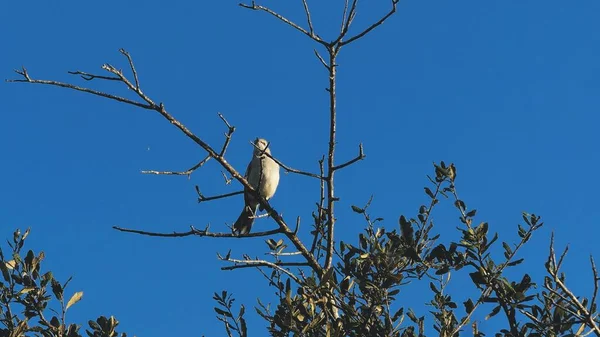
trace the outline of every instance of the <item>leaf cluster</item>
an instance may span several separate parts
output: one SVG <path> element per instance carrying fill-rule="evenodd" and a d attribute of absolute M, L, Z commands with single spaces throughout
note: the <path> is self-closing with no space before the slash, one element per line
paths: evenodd
<path fill-rule="evenodd" d="M 82 337 L 80 324 L 67 323 L 66 315 L 68 310 L 83 298 L 83 291 L 75 292 L 69 297 L 64 297 L 71 278 L 62 283 L 55 278 L 51 271 L 43 272 L 42 263 L 45 257 L 43 251 L 37 254 L 30 250 L 25 252 L 24 247 L 26 239 L 30 233 L 29 229 L 22 234 L 18 229 L 13 234 L 12 240 L 7 241 L 9 251 L 0 250 L 0 270 L 2 275 L 0 279 L 0 337 L 19 337 L 32 336 L 55 337 Z M 85 334 L 90 337 L 127 337 L 126 333 L 117 333 L 118 321 L 113 317 L 108 318 L 101 316 L 94 321 L 88 321 L 89 328 L 85 330 Z"/>

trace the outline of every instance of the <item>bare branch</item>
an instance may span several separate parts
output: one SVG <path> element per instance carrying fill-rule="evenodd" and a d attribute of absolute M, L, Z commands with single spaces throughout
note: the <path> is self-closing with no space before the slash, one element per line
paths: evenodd
<path fill-rule="evenodd" d="M 356 14 L 356 8 L 358 0 L 353 0 L 350 7 L 350 11 L 348 13 L 348 1 L 345 1 L 344 14 L 342 20 L 342 25 L 340 35 L 334 41 L 329 44 L 333 46 L 337 44 L 345 37 L 354 18 Z"/>
<path fill-rule="evenodd" d="M 120 47 L 119 52 L 122 54 L 127 57 L 130 67 L 130 68 L 134 77 L 135 84 L 135 88 L 139 90 L 140 87 L 137 72 L 134 66 L 132 59 L 130 55 L 125 49 L 121 48 Z"/>
<path fill-rule="evenodd" d="M 384 16 L 378 21 L 373 24 L 362 32 L 352 37 L 347 40 L 343 41 L 340 42 L 340 46 L 346 45 L 364 36 L 374 29 L 378 26 L 385 22 L 388 18 L 396 12 L 397 6 L 399 0 L 392 0 L 392 9 Z"/>
<path fill-rule="evenodd" d="M 244 193 L 244 191 L 238 191 L 219 195 L 208 197 L 204 196 L 200 191 L 199 187 L 196 184 L 195 188 L 198 195 L 198 203 L 214 200 L 220 199 Z"/>
<path fill-rule="evenodd" d="M 589 328 L 594 332 L 596 336 L 600 336 L 600 329 L 591 313 L 588 310 L 568 288 L 562 280 L 559 274 L 560 267 L 567 252 L 565 248 L 557 264 L 554 249 L 554 235 L 552 235 L 550 247 L 550 261 L 553 268 L 547 268 L 554 282 L 567 298 L 566 301 L 577 309 L 577 313 L 584 321 Z M 597 286 L 597 273 L 594 271 L 595 287 Z M 559 293 L 550 289 L 548 289 L 557 294 Z M 595 265 L 592 269 L 595 270 Z"/>
<path fill-rule="evenodd" d="M 122 73 L 122 72 L 109 64 L 105 64 L 102 68 L 112 73 L 121 79 L 129 89 L 133 90 L 137 95 L 148 104 L 145 104 L 106 93 L 76 86 L 61 82 L 31 79 L 25 68 L 15 71 L 25 79 L 17 80 L 7 80 L 7 82 L 21 82 L 34 83 L 58 86 L 80 91 L 126 103 L 147 109 L 156 111 L 189 138 L 206 151 L 208 155 L 218 161 L 221 166 L 234 178 L 242 184 L 246 190 L 254 196 L 280 227 L 279 232 L 284 234 L 301 253 L 311 267 L 318 275 L 322 275 L 323 269 L 315 258 L 307 249 L 301 240 L 293 232 L 282 217 L 270 205 L 263 197 L 259 195 L 243 176 L 211 147 L 170 114 L 162 103 L 157 104 L 140 90 L 140 88 L 133 85 Z M 126 230 L 115 228 L 122 231 Z"/>
<path fill-rule="evenodd" d="M 66 83 L 57 81 L 45 80 L 40 80 L 32 79 L 29 75 L 26 69 L 23 66 L 22 70 L 15 70 L 16 73 L 22 75 L 25 79 L 8 79 L 4 81 L 9 82 L 21 82 L 38 84 L 42 84 L 54 86 L 62 87 L 74 90 L 88 93 L 94 95 L 107 98 L 142 108 L 151 110 L 155 108 L 152 105 L 140 103 L 123 97 L 118 96 L 87 88 L 81 87 Z"/>
<path fill-rule="evenodd" d="M 81 78 L 87 81 L 90 81 L 94 79 L 99 79 L 117 81 L 121 81 L 119 77 L 105 76 L 92 74 L 80 71 L 68 71 L 69 74 L 76 75 L 80 75 Z"/>
<path fill-rule="evenodd" d="M 247 234 L 240 235 L 240 234 L 231 233 L 209 232 L 208 227 L 203 230 L 196 229 L 194 226 L 190 226 L 191 230 L 187 232 L 175 232 L 169 233 L 153 232 L 131 229 L 114 226 L 113 225 L 113 229 L 123 232 L 133 233 L 147 236 L 162 237 L 176 237 L 197 236 L 206 237 L 229 238 L 237 238 L 258 237 L 269 236 L 282 233 L 281 229 L 276 229 L 268 231 L 259 232 L 255 232 Z"/>
<path fill-rule="evenodd" d="M 253 0 L 250 5 L 242 3 L 238 3 L 241 7 L 253 10 L 259 10 L 267 12 L 281 21 L 287 24 L 306 35 L 313 40 L 324 45 L 328 44 L 319 37 L 312 32 L 312 24 L 310 24 L 311 28 L 310 27 L 310 32 L 293 22 L 281 15 L 266 7 L 257 4 Z"/>
<path fill-rule="evenodd" d="M 313 37 L 314 39 L 314 31 L 313 27 L 310 13 L 308 5 L 306 0 L 302 0 L 305 12 L 307 18 L 307 22 L 309 26 L 309 31 L 312 39 Z"/>
<path fill-rule="evenodd" d="M 219 157 L 223 157 L 230 143 L 232 135 L 235 131 L 235 127 L 230 125 L 223 115 L 219 112 L 218 115 L 220 119 L 224 122 L 228 129 L 228 131 L 225 135 L 225 141 L 221 150 L 219 154 Z"/>
<path fill-rule="evenodd" d="M 334 159 L 336 139 L 336 68 L 336 57 L 339 50 L 329 46 L 328 50 L 329 52 L 329 94 L 330 116 L 328 153 L 327 162 L 327 176 L 326 180 L 327 190 L 327 241 L 326 258 L 323 270 L 327 270 L 331 267 L 334 250 L 334 228 L 335 224 L 334 209 L 334 202 L 337 200 L 334 194 Z M 357 0 L 354 0 L 353 7 L 354 7 Z"/>
<path fill-rule="evenodd" d="M 599 278 L 597 269 L 594 261 L 593 256 L 590 255 L 590 261 L 593 274 L 594 283 L 594 287 L 593 294 L 591 300 L 590 308 L 595 308 L 596 306 L 596 302 L 598 291 L 600 278 Z"/>
<path fill-rule="evenodd" d="M 346 24 L 346 17 L 348 9 L 349 4 L 349 0 L 345 0 L 344 8 L 342 17 L 340 29 L 340 33 L 342 33 Z"/>
<path fill-rule="evenodd" d="M 228 259 L 222 257 L 218 254 L 220 260 L 231 262 L 236 264 L 230 266 L 222 267 L 221 270 L 231 270 L 243 268 L 251 268 L 266 267 L 280 271 L 284 273 L 294 280 L 296 283 L 301 284 L 301 280 L 295 275 L 287 269 L 282 267 L 289 266 L 295 266 L 299 267 L 306 266 L 310 266 L 304 262 L 281 262 L 275 263 L 264 260 L 255 259 L 251 259 L 245 255 L 245 260 L 226 258 Z"/>
<path fill-rule="evenodd" d="M 143 174 L 168 175 L 187 175 L 189 178 L 193 172 L 197 169 L 201 167 L 213 157 L 209 154 L 203 159 L 195 165 L 185 171 L 167 171 L 145 170 L 140 172 Z M 220 157 L 223 157 L 230 143 L 232 135 L 236 128 L 230 125 L 222 114 L 218 113 L 219 118 L 224 122 L 228 129 L 228 131 L 225 135 L 225 141 L 219 154 Z"/>
<path fill-rule="evenodd" d="M 287 172 L 303 175 L 311 177 L 318 179 L 323 179 L 323 177 L 319 175 L 309 172 L 298 170 L 290 167 L 284 164 L 279 160 L 272 156 L 270 153 L 266 152 L 266 150 L 269 146 L 271 144 L 267 144 L 267 145 L 263 151 L 262 151 L 261 155 L 263 154 L 268 157 L 272 159 L 274 161 Z M 257 145 L 252 142 L 250 142 L 254 147 L 258 149 Z"/>
<path fill-rule="evenodd" d="M 333 170 L 338 170 L 350 165 L 356 162 L 365 158 L 366 156 L 363 152 L 363 147 L 362 143 L 360 144 L 359 145 L 359 154 L 353 159 L 345 163 L 334 167 Z"/>
<path fill-rule="evenodd" d="M 316 256 L 319 257 L 320 253 L 320 244 L 318 245 L 316 244 L 320 241 L 319 238 L 323 239 L 322 230 L 324 219 L 325 212 L 324 208 L 325 196 L 325 181 L 321 179 L 320 186 L 320 196 L 319 203 L 317 203 L 317 213 L 315 221 L 315 232 L 311 246 L 310 251 L 313 255 L 316 248 L 319 247 Z M 320 174 L 322 177 L 324 174 L 324 161 L 325 159 L 324 156 L 319 160 Z"/>
<path fill-rule="evenodd" d="M 161 107 L 158 105 L 146 95 L 142 91 L 137 82 L 135 86 L 123 75 L 122 71 L 116 68 L 109 64 L 105 64 L 101 67 L 105 70 L 118 76 L 125 85 L 130 89 L 136 93 L 139 97 L 145 101 L 156 110 Z M 128 53 L 123 50 L 121 53 L 126 56 L 129 62 L 132 62 L 131 57 Z M 137 76 L 134 80 L 137 81 Z"/>
<path fill-rule="evenodd" d="M 275 257 L 284 256 L 292 256 L 301 255 L 301 252 L 295 251 L 297 252 L 288 252 L 284 253 L 284 252 L 279 253 L 275 252 L 270 252 L 264 254 L 268 255 L 275 256 Z"/>
<path fill-rule="evenodd" d="M 188 179 L 194 171 L 204 165 L 207 161 L 211 159 L 211 155 L 208 155 L 198 163 L 187 170 L 185 171 L 165 171 L 145 170 L 140 172 L 143 174 L 168 175 L 188 175 Z"/>
<path fill-rule="evenodd" d="M 325 68 L 328 70 L 330 69 L 329 65 L 326 62 L 318 52 L 315 48 L 314 51 L 314 52 L 316 56 Z"/>

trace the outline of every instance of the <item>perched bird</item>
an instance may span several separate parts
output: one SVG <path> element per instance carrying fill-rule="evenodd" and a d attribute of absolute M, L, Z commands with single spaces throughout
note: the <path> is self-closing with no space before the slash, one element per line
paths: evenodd
<path fill-rule="evenodd" d="M 257 138 L 254 142 L 255 147 L 253 153 L 252 158 L 246 170 L 245 177 L 250 185 L 263 197 L 267 200 L 273 197 L 278 185 L 280 176 L 280 167 L 274 160 L 268 157 L 265 153 L 269 154 L 271 153 L 267 140 Z M 233 226 L 235 232 L 239 234 L 249 234 L 260 202 L 250 193 L 248 189 L 245 189 L 244 194 L 245 205 L 241 213 Z"/>

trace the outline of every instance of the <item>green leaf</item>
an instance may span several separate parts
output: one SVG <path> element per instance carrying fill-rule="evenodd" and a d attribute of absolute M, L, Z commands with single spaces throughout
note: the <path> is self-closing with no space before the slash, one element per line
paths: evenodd
<path fill-rule="evenodd" d="M 68 310 L 69 308 L 70 307 L 79 301 L 80 301 L 83 295 L 83 293 L 84 292 L 80 291 L 72 295 L 72 296 L 68 302 L 65 310 Z"/>
<path fill-rule="evenodd" d="M 273 239 L 267 239 L 269 240 L 265 240 L 266 244 L 268 245 L 271 250 L 276 250 L 277 246 L 277 244 L 275 240 Z"/>
<path fill-rule="evenodd" d="M 51 284 L 52 290 L 57 300 L 62 301 L 63 299 L 63 289 L 59 282 L 57 281 L 53 278 L 51 281 Z"/>
<path fill-rule="evenodd" d="M 512 250 L 509 244 L 505 242 L 502 243 L 503 247 L 508 255 L 511 255 L 512 254 Z"/>
<path fill-rule="evenodd" d="M 232 315 L 228 312 L 216 307 L 214 307 L 215 312 L 220 315 L 227 317 L 232 317 Z"/>
<path fill-rule="evenodd" d="M 463 303 L 465 307 L 466 313 L 468 314 L 472 312 L 474 308 L 474 304 L 472 300 L 470 299 L 466 300 L 468 301 L 463 302 Z"/>
<path fill-rule="evenodd" d="M 401 316 L 403 315 L 404 309 L 405 308 L 401 308 L 393 315 L 392 320 L 395 321 Z"/>
<path fill-rule="evenodd" d="M 436 271 L 435 274 L 437 275 L 441 275 L 445 274 L 449 271 L 450 267 L 448 266 L 443 266 L 443 267 Z"/>
<path fill-rule="evenodd" d="M 487 235 L 489 227 L 489 224 L 486 222 L 482 222 L 481 224 L 477 226 L 476 231 L 478 233 L 485 235 Z"/>
<path fill-rule="evenodd" d="M 9 282 L 10 280 L 10 275 L 8 265 L 8 261 L 7 263 L 0 261 L 0 269 L 2 273 L 3 277 L 6 282 Z"/>
<path fill-rule="evenodd" d="M 475 284 L 485 284 L 485 280 L 481 274 L 480 272 L 473 272 L 469 274 L 472 280 Z"/>
<path fill-rule="evenodd" d="M 418 323 L 419 322 L 418 318 L 417 318 L 412 310 L 413 309 L 409 309 L 408 313 L 407 311 L 407 315 L 414 323 Z"/>
<path fill-rule="evenodd" d="M 33 263 L 35 256 L 34 252 L 31 250 L 29 250 L 25 258 L 25 264 L 26 268 L 30 270 L 33 269 Z"/>
<path fill-rule="evenodd" d="M 292 304 L 291 297 L 291 287 L 290 280 L 289 277 L 286 281 L 286 301 L 288 305 L 290 305 Z M 333 269 L 332 267 L 331 271 Z"/>
<path fill-rule="evenodd" d="M 362 249 L 366 249 L 367 245 L 367 241 L 365 236 L 361 233 L 360 235 L 359 233 L 359 242 Z"/>
<path fill-rule="evenodd" d="M 433 193 L 432 192 L 428 187 L 424 187 L 425 193 L 432 199 L 434 199 L 435 198 Z"/>
<path fill-rule="evenodd" d="M 412 243 L 414 240 L 413 235 L 414 237 L 414 230 L 411 223 L 402 215 L 399 220 L 400 228 L 402 236 L 402 238 L 408 243 Z"/>
<path fill-rule="evenodd" d="M 492 317 L 496 315 L 500 311 L 501 307 L 499 304 L 498 306 L 497 306 L 492 310 L 490 314 L 488 314 L 485 318 L 485 320 L 487 320 Z"/>
<path fill-rule="evenodd" d="M 506 265 L 508 266 L 515 266 L 523 262 L 524 260 L 524 258 L 522 258 L 511 262 Z"/>
<path fill-rule="evenodd" d="M 351 207 L 354 212 L 361 214 L 365 213 L 365 210 L 357 206 L 353 205 Z"/>

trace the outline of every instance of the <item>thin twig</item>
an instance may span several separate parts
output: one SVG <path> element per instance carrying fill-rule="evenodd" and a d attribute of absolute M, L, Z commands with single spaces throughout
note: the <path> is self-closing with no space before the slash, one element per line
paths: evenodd
<path fill-rule="evenodd" d="M 284 164 L 265 150 L 269 147 L 270 143 L 262 150 L 262 151 L 261 155 L 264 155 L 268 157 L 274 161 L 287 172 L 303 175 L 311 177 L 318 179 L 324 179 L 324 177 L 310 172 L 303 171 L 296 169 L 290 167 Z M 260 150 L 257 146 L 257 145 L 252 142 L 250 142 L 254 147 Z"/>
<path fill-rule="evenodd" d="M 353 159 L 343 164 L 336 166 L 333 167 L 333 171 L 341 169 L 354 163 L 365 158 L 366 156 L 363 152 L 363 147 L 362 143 L 360 144 L 359 145 L 359 154 Z"/>
<path fill-rule="evenodd" d="M 598 276 L 598 272 L 594 261 L 593 256 L 590 255 L 590 261 L 593 274 L 594 283 L 594 287 L 593 294 L 591 298 L 590 308 L 595 308 L 596 306 L 596 302 L 598 291 L 600 278 Z"/>
<path fill-rule="evenodd" d="M 221 270 L 231 270 L 243 268 L 247 268 L 266 267 L 270 268 L 275 269 L 284 273 L 294 280 L 296 283 L 301 284 L 301 280 L 295 275 L 292 272 L 282 267 L 287 266 L 310 266 L 304 262 L 283 262 L 275 263 L 264 260 L 253 259 L 243 260 L 237 259 L 233 259 L 229 258 L 227 259 L 220 257 L 224 261 L 232 262 L 236 265 L 221 267 Z"/>
<path fill-rule="evenodd" d="M 139 90 L 140 87 L 137 72 L 133 63 L 132 59 L 130 55 L 125 49 L 121 48 L 120 47 L 119 52 L 122 54 L 127 57 L 130 67 L 130 68 L 134 77 L 135 84 L 135 88 Z"/>
<path fill-rule="evenodd" d="M 87 81 L 90 81 L 94 79 L 99 79 L 115 81 L 120 81 L 120 78 L 116 77 L 108 76 L 97 75 L 84 72 L 78 70 L 76 71 L 68 71 L 69 74 L 76 75 L 80 75 L 81 78 Z"/>
<path fill-rule="evenodd" d="M 243 3 L 238 3 L 241 7 L 253 10 L 260 10 L 268 13 L 275 17 L 281 21 L 287 24 L 306 35 L 313 40 L 324 45 L 328 44 L 315 34 L 311 33 L 305 29 L 269 8 L 259 5 L 257 5 L 253 0 L 251 4 L 252 5 L 248 5 Z"/>
<path fill-rule="evenodd" d="M 317 205 L 317 219 L 315 222 L 315 232 L 311 246 L 310 253 L 314 254 L 315 249 L 318 247 L 316 255 L 318 259 L 320 256 L 320 248 L 321 246 L 320 241 L 322 240 L 323 236 L 322 230 L 323 226 L 323 216 L 325 212 L 324 210 L 325 194 L 325 181 L 321 179 L 320 184 L 320 197 L 319 202 Z M 324 174 L 324 161 L 325 159 L 324 156 L 319 160 L 320 174 L 322 177 Z M 321 240 L 318 239 L 321 238 Z"/>
<path fill-rule="evenodd" d="M 168 171 L 146 170 L 140 172 L 143 174 L 168 175 L 187 175 L 189 179 L 192 173 L 196 170 L 201 167 L 213 157 L 209 154 L 203 159 L 195 165 L 185 171 Z M 219 154 L 220 157 L 223 157 L 227 148 L 228 148 L 232 135 L 235 130 L 235 127 L 231 126 L 225 118 L 221 113 L 217 113 L 219 117 L 225 124 L 229 131 L 225 135 L 225 141 Z"/>
<path fill-rule="evenodd" d="M 315 48 L 314 51 L 314 52 L 316 56 L 324 67 L 328 70 L 330 69 L 329 65 L 326 62 L 318 52 Z"/>
<path fill-rule="evenodd" d="M 225 135 L 225 141 L 219 154 L 219 157 L 223 158 L 228 147 L 230 143 L 232 135 L 235 131 L 235 127 L 230 125 L 223 115 L 219 112 L 218 115 L 220 119 L 224 122 L 228 129 L 228 131 Z"/>
<path fill-rule="evenodd" d="M 331 46 L 338 45 L 346 35 L 353 20 L 356 14 L 356 5 L 357 7 L 358 0 L 353 0 L 352 4 L 350 6 L 350 10 L 351 11 L 347 12 L 348 7 L 348 3 L 346 2 L 344 10 L 344 18 L 342 21 L 342 28 L 340 33 L 338 37 L 334 41 L 330 43 Z M 341 47 L 341 43 L 340 45 L 337 47 Z M 345 14 L 348 13 L 347 15 Z"/>
<path fill-rule="evenodd" d="M 345 0 L 344 8 L 342 17 L 340 29 L 340 33 L 342 33 L 344 31 L 344 27 L 345 27 L 347 11 L 348 11 L 349 0 Z"/>
<path fill-rule="evenodd" d="M 343 41 L 340 42 L 340 46 L 346 45 L 364 36 L 374 29 L 378 26 L 385 22 L 388 18 L 396 12 L 398 0 L 392 0 L 392 9 L 386 15 L 366 29 L 360 33 L 352 37 L 347 40 Z"/>
<path fill-rule="evenodd" d="M 307 16 L 307 22 L 309 26 L 309 30 L 311 37 L 312 39 L 314 35 L 314 31 L 313 27 L 310 13 L 308 5 L 306 0 L 302 0 L 306 16 Z"/>
<path fill-rule="evenodd" d="M 189 177 L 194 171 L 202 166 L 213 157 L 209 156 L 211 155 L 207 155 L 206 157 L 196 164 L 187 170 L 185 171 L 164 171 L 146 170 L 140 172 L 143 174 L 167 175 L 186 175 Z"/>
<path fill-rule="evenodd" d="M 301 255 L 301 252 L 295 251 L 297 252 L 292 252 L 280 253 L 272 252 L 264 253 L 267 255 L 271 255 L 276 257 L 283 256 L 292 256 Z"/>
<path fill-rule="evenodd" d="M 244 191 L 239 191 L 223 194 L 218 195 L 209 197 L 204 196 L 200 191 L 199 187 L 196 184 L 195 188 L 198 195 L 198 203 L 214 200 L 220 199 L 244 193 Z"/>
<path fill-rule="evenodd" d="M 600 329 L 593 318 L 591 313 L 587 309 L 571 291 L 567 287 L 564 283 L 559 276 L 559 267 L 563 260 L 566 251 L 562 254 L 558 264 L 557 265 L 554 258 L 553 262 L 554 266 L 554 270 L 551 274 L 555 283 L 568 298 L 569 299 L 569 303 L 577 308 L 580 316 L 583 318 L 586 323 L 594 332 L 598 336 L 600 336 Z M 555 255 L 553 253 L 553 241 L 551 244 L 551 255 Z"/>
<path fill-rule="evenodd" d="M 21 82 L 37 84 L 42 84 L 61 87 L 83 92 L 98 96 L 103 97 L 139 107 L 145 109 L 151 110 L 155 108 L 152 105 L 140 103 L 126 98 L 110 94 L 87 88 L 81 87 L 66 83 L 57 81 L 47 80 L 41 80 L 31 79 L 27 71 L 23 66 L 22 70 L 15 70 L 16 73 L 23 76 L 26 79 L 8 79 L 4 81 L 9 82 Z"/>
<path fill-rule="evenodd" d="M 196 236 L 207 237 L 230 238 L 237 238 L 258 237 L 269 236 L 281 233 L 281 229 L 276 229 L 268 231 L 250 233 L 241 235 L 239 234 L 231 233 L 209 232 L 207 228 L 203 230 L 199 230 L 192 226 L 190 226 L 191 230 L 187 232 L 174 232 L 170 233 L 152 232 L 147 231 L 124 228 L 116 226 L 113 226 L 113 229 L 123 232 L 133 233 L 147 236 L 162 237 L 179 237 Z"/>

